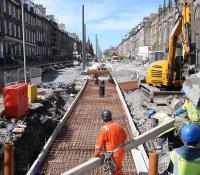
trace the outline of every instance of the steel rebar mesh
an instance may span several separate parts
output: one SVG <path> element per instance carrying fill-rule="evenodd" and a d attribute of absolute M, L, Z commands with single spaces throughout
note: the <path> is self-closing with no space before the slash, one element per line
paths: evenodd
<path fill-rule="evenodd" d="M 60 174 L 72 168 L 85 162 L 93 156 L 95 141 L 99 130 L 103 123 L 101 118 L 101 114 L 102 110 L 107 109 L 111 110 L 113 115 L 113 120 L 117 122 L 123 126 L 127 132 L 129 138 L 133 138 L 130 127 L 121 102 L 118 96 L 115 86 L 107 81 L 105 83 L 105 97 L 99 97 L 99 86 L 92 81 L 89 81 L 87 86 L 83 94 L 67 120 L 65 124 L 54 143 L 47 157 L 41 172 L 41 174 L 55 175 Z M 130 152 L 125 154 L 123 165 L 123 171 L 125 175 L 132 175 L 137 174 L 135 166 Z M 103 174 L 102 166 L 86 174 L 92 175 L 96 174 L 98 175 Z"/>

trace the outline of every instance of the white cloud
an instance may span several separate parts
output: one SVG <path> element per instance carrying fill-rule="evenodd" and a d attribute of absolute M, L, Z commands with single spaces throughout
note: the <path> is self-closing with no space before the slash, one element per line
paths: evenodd
<path fill-rule="evenodd" d="M 131 27 L 135 24 L 137 24 L 137 21 L 134 19 L 123 20 L 115 19 L 107 19 L 105 20 L 104 20 L 98 23 L 93 24 L 91 23 L 88 25 L 89 29 L 100 30 L 122 30 L 131 29 Z"/>
<path fill-rule="evenodd" d="M 129 12 L 125 11 L 126 12 L 120 11 L 121 6 L 117 6 L 117 4 L 122 3 L 118 0 L 102 0 L 101 2 L 95 1 L 85 1 L 85 21 L 87 25 L 90 29 L 105 30 L 131 29 L 132 26 L 136 25 L 139 20 L 138 17 L 142 17 L 145 12 L 140 10 L 139 14 L 134 12 L 134 11 Z M 78 0 L 76 1 L 68 0 L 62 1 L 64 0 L 35 0 L 35 3 L 42 3 L 47 9 L 47 13 L 49 13 L 54 14 L 57 18 L 58 16 L 59 22 L 65 23 L 67 30 L 74 32 L 73 31 L 73 30 L 78 31 L 76 30 L 81 30 L 81 22 L 82 8 L 81 6 L 83 1 Z M 135 9 L 138 6 L 134 6 Z"/>
<path fill-rule="evenodd" d="M 117 31 L 118 30 L 122 30 L 126 31 L 129 30 L 136 25 L 141 21 L 143 17 L 149 15 L 152 7 L 144 7 L 141 1 L 135 0 L 34 0 L 35 3 L 42 3 L 47 10 L 47 14 L 53 14 L 57 18 L 58 18 L 60 23 L 64 23 L 68 32 L 76 32 L 77 34 L 81 34 L 82 24 L 82 4 L 86 5 L 85 6 L 85 22 L 87 26 L 87 30 L 89 35 L 97 32 L 97 34 L 102 32 L 109 32 L 113 30 Z M 111 38 L 116 38 L 116 36 L 111 36 Z M 105 42 L 107 41 L 107 38 L 104 38 Z"/>

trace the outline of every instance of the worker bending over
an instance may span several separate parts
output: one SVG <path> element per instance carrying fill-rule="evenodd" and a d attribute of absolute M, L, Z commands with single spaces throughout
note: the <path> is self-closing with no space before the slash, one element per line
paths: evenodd
<path fill-rule="evenodd" d="M 181 124 L 178 129 L 178 132 L 177 132 L 180 138 L 181 138 L 181 132 L 183 127 L 187 124 L 191 123 L 200 124 L 200 107 L 195 107 L 193 104 L 186 95 L 184 97 L 185 101 L 183 105 L 178 109 L 174 112 L 171 114 L 174 116 L 180 115 L 181 113 L 186 112 L 187 114 L 187 116 L 186 116 L 188 120 L 188 122 L 184 123 Z"/>
<path fill-rule="evenodd" d="M 160 134 L 157 138 L 157 149 L 158 153 L 160 153 L 162 152 L 164 143 L 168 140 L 168 148 L 170 151 L 174 148 L 175 140 L 176 139 L 174 135 L 174 133 L 177 127 L 175 123 L 174 126 L 169 129 L 166 131 Z M 167 115 L 168 114 L 164 112 L 160 112 L 156 113 L 155 109 L 151 109 L 153 108 L 149 109 L 148 109 L 146 114 L 149 119 L 151 119 L 151 120 L 153 127 L 155 127 L 159 125 L 167 123 L 170 119 L 171 121 L 171 117 Z"/>
<path fill-rule="evenodd" d="M 183 146 L 180 148 L 174 150 L 170 153 L 171 163 L 170 161 L 169 171 L 175 175 L 200 175 L 200 129 L 198 125 L 194 124 L 187 124 L 189 125 L 185 125 L 182 129 L 181 134 L 182 141 L 184 142 L 184 146 Z"/>
<path fill-rule="evenodd" d="M 199 124 L 200 122 L 200 107 L 195 107 L 191 101 L 190 101 L 186 95 L 184 96 L 185 100 L 185 101 L 181 108 L 178 109 L 174 112 L 173 113 L 174 117 L 175 116 L 179 115 L 184 112 L 187 112 L 188 123 L 195 123 Z"/>
<path fill-rule="evenodd" d="M 127 135 L 124 129 L 118 124 L 113 122 L 112 119 L 112 115 L 111 111 L 107 110 L 104 110 L 102 113 L 102 118 L 104 122 L 105 123 L 103 127 L 100 128 L 97 139 L 96 140 L 94 156 L 97 156 L 103 153 L 105 154 L 105 159 L 108 160 L 107 156 L 110 152 L 110 158 L 111 162 L 112 160 L 114 161 L 114 165 L 110 165 L 113 167 L 105 167 L 104 165 L 104 171 L 108 171 L 105 169 L 109 169 L 112 173 L 112 175 L 122 175 L 122 162 L 124 155 L 124 147 L 123 145 L 126 139 L 127 139 Z M 110 162 L 107 163 L 110 164 Z"/>

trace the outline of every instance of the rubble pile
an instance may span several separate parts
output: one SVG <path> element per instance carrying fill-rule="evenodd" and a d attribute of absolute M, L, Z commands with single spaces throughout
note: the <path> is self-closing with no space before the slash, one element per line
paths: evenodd
<path fill-rule="evenodd" d="M 1 148 L 5 141 L 12 140 L 15 145 L 14 160 L 15 158 L 15 174 L 25 174 L 39 154 L 48 139 L 57 125 L 58 121 L 61 119 L 76 97 L 77 93 L 79 92 L 83 85 L 83 81 L 76 80 L 72 83 L 66 84 L 62 82 L 48 83 L 40 84 L 38 88 L 38 99 L 33 103 L 29 104 L 29 110 L 25 116 L 21 120 L 11 119 L 6 119 L 5 116 L 0 118 L 0 136 Z"/>

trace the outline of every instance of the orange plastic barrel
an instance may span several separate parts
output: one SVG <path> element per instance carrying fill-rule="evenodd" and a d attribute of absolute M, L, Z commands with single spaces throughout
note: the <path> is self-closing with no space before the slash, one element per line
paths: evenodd
<path fill-rule="evenodd" d="M 17 84 L 4 87 L 3 92 L 3 101 L 5 109 L 5 116 L 8 118 L 15 118 L 19 119 L 27 112 L 28 108 L 28 101 L 27 88 L 27 84 L 21 83 L 17 83 Z"/>

